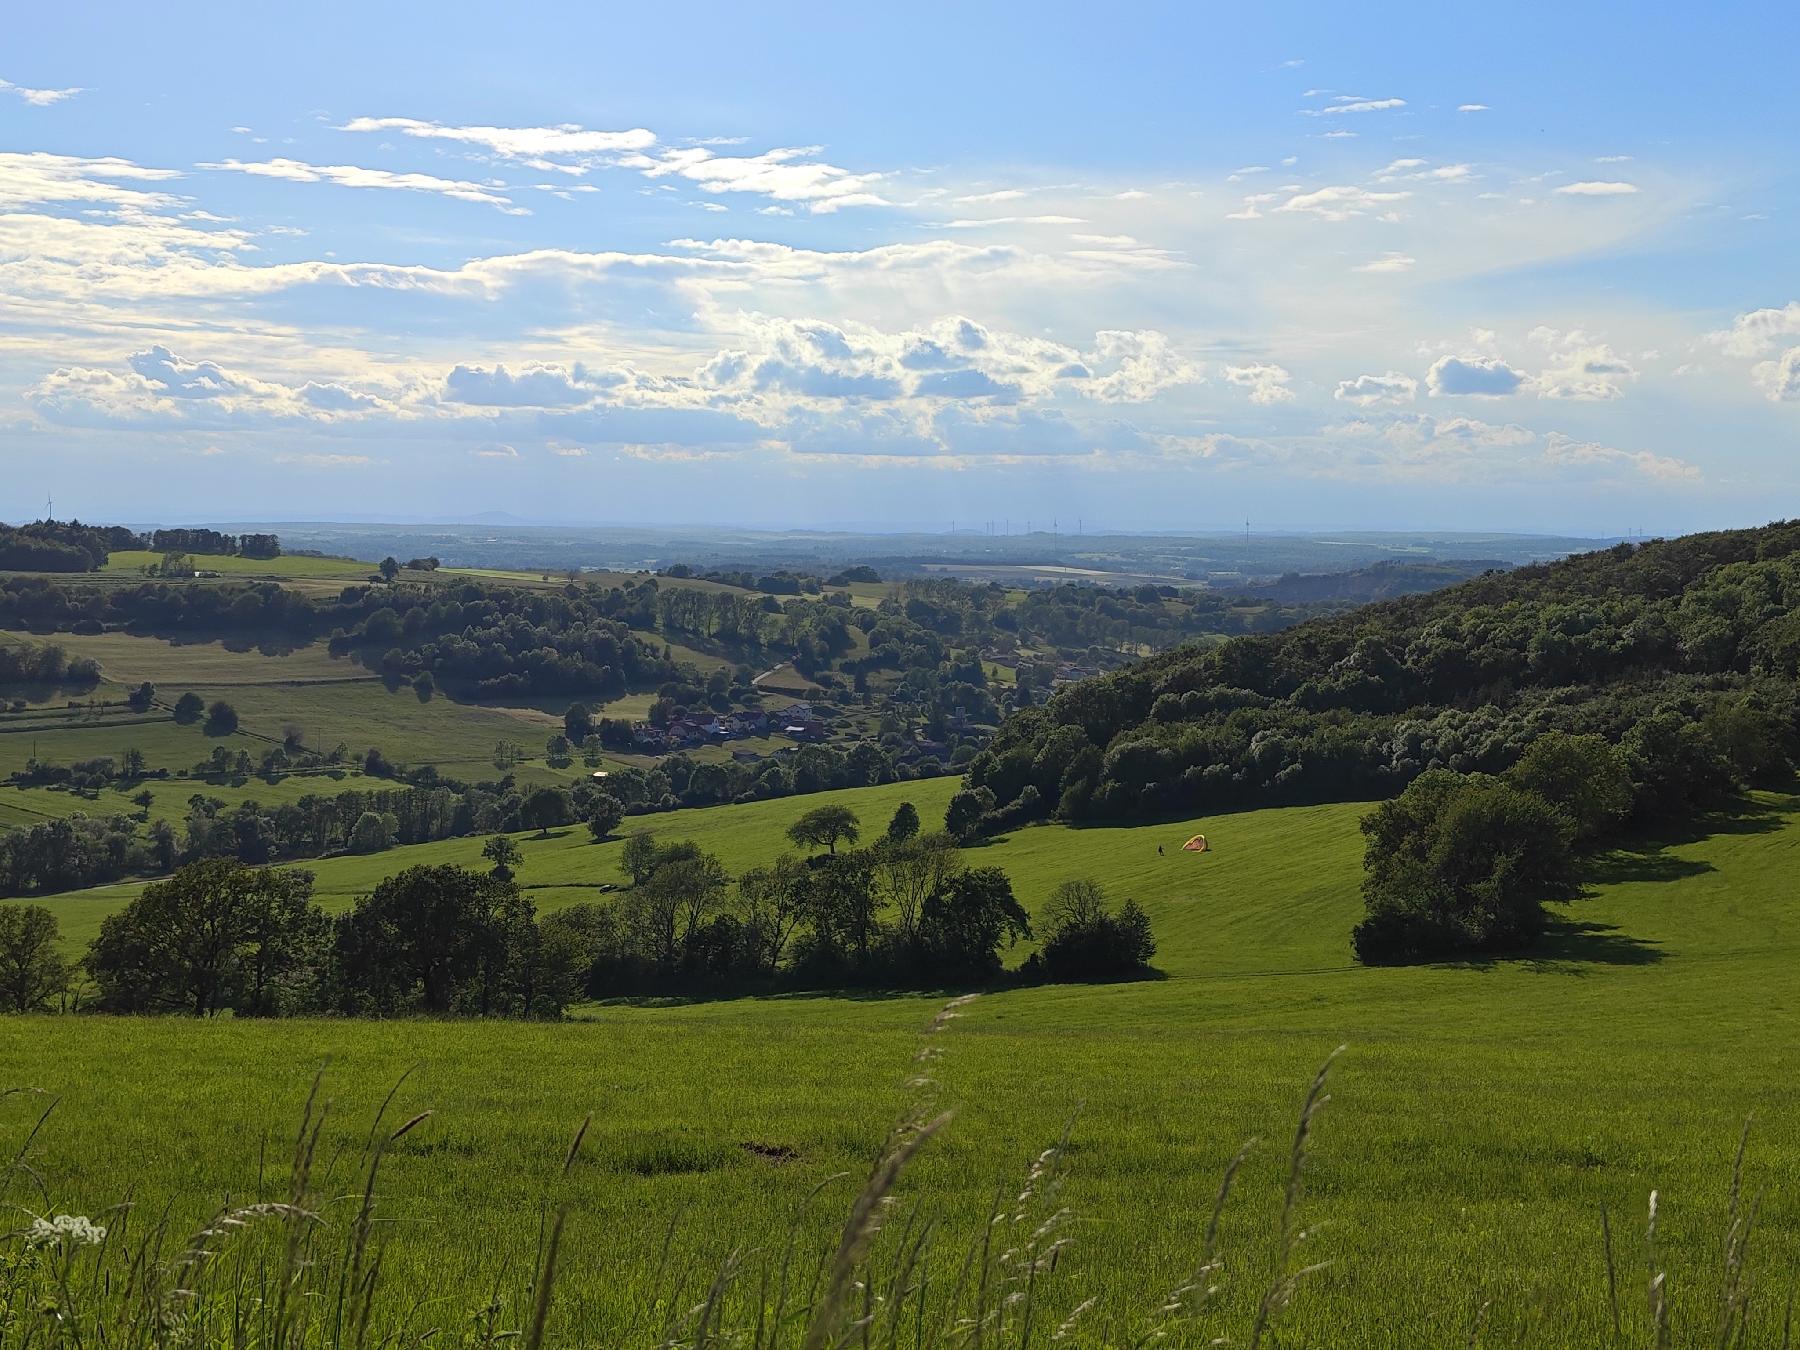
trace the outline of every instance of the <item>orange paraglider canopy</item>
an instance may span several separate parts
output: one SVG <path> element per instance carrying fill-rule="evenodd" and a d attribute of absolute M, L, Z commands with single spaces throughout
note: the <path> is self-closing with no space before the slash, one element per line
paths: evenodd
<path fill-rule="evenodd" d="M 1196 835 L 1185 843 L 1182 847 L 1183 851 L 1200 852 L 1209 851 L 1209 845 L 1204 835 Z"/>

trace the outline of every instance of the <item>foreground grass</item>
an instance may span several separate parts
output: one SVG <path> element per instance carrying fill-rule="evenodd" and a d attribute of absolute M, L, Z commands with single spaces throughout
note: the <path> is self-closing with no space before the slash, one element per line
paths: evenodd
<path fill-rule="evenodd" d="M 1736 815 L 1698 823 L 1695 838 L 1608 859 L 1593 898 L 1577 904 L 1540 961 L 1365 971 L 1348 962 L 1360 843 L 1355 805 L 1256 812 L 1204 821 L 1215 854 L 1158 856 L 1190 823 L 1125 830 L 1029 829 L 984 849 L 1033 905 L 1063 876 L 1092 875 L 1146 904 L 1161 940 L 1164 982 L 1012 991 L 978 999 L 940 1042 L 936 1099 L 960 1112 L 902 1179 L 899 1195 L 958 1236 L 979 1230 L 997 1193 L 1014 1194 L 1026 1163 L 1069 1131 L 1062 1193 L 1072 1241 L 1045 1296 L 1043 1335 L 1090 1295 L 1076 1343 L 1129 1340 L 1145 1308 L 1191 1273 L 1221 1171 L 1246 1137 L 1260 1136 L 1225 1218 L 1224 1313 L 1240 1331 L 1261 1292 L 1286 1188 L 1286 1140 L 1302 1089 L 1326 1051 L 1347 1040 L 1308 1169 L 1302 1262 L 1325 1261 L 1281 1315 L 1282 1345 L 1460 1345 L 1485 1304 L 1484 1343 L 1591 1347 L 1611 1340 L 1599 1212 L 1610 1210 L 1628 1339 L 1648 1345 L 1643 1218 L 1650 1189 L 1661 1190 L 1658 1243 L 1670 1272 L 1675 1343 L 1710 1343 L 1733 1154 L 1745 1116 L 1755 1117 L 1741 1193 L 1762 1198 L 1750 1277 L 1763 1296 L 1791 1286 L 1800 1262 L 1800 995 L 1799 799 L 1763 796 Z M 46 1019 L 0 1020 L 5 1081 L 61 1097 L 31 1150 L 57 1211 L 89 1213 L 122 1197 L 199 1222 L 222 1200 L 279 1193 L 290 1124 L 316 1065 L 330 1059 L 331 1148 L 355 1154 L 377 1102 L 411 1065 L 393 1111 L 436 1110 L 384 1162 L 391 1243 L 382 1276 L 402 1296 L 454 1323 L 504 1285 L 514 1303 L 525 1296 L 549 1206 L 570 1205 L 556 1313 L 567 1343 L 652 1343 L 734 1249 L 779 1251 L 795 1208 L 822 1181 L 821 1214 L 806 1231 L 823 1248 L 893 1121 L 908 1110 L 917 1032 L 942 1002 L 939 997 L 753 999 L 682 1007 L 600 1007 L 565 1025 Z M 789 801 L 656 818 L 659 828 L 700 839 L 738 868 L 777 852 L 780 828 L 803 804 Z M 616 849 L 570 835 L 525 843 L 538 903 L 588 895 Z M 321 888 L 345 897 L 400 857 L 322 863 Z M 853 797 L 868 824 L 908 795 L 929 815 L 925 783 Z M 20 1139 L 43 1104 L 16 1097 L 0 1106 L 0 1126 Z M 581 1160 L 561 1178 L 571 1132 L 594 1112 Z M 71 897 L 54 901 L 69 928 L 79 908 L 115 902 Z M 1778 1316 L 1744 1343 L 1779 1345 Z"/>

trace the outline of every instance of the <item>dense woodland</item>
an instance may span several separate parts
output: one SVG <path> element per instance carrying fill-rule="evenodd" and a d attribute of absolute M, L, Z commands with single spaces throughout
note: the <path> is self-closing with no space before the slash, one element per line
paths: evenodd
<path fill-rule="evenodd" d="M 1392 796 L 1429 768 L 1502 772 L 1547 730 L 1595 734 L 1624 745 L 1646 764 L 1645 813 L 1666 818 L 1726 780 L 1783 771 L 1797 755 L 1795 677 L 1800 657 L 1800 525 L 1784 524 L 1631 546 L 1477 579 L 1446 590 L 1373 605 L 1274 634 L 1243 637 L 1209 649 L 1179 648 L 1059 691 L 1044 707 L 1020 713 L 969 766 L 968 787 L 992 793 L 996 823 L 1042 818 L 1127 820 L 1269 804 Z M 1703 736 L 1708 771 L 1661 773 L 1668 741 L 1698 752 Z"/>

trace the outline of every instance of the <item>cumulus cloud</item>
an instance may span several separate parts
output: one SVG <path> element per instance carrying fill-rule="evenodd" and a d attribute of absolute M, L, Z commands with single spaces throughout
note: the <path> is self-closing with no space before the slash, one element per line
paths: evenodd
<path fill-rule="evenodd" d="M 47 107 L 84 92 L 80 87 L 74 87 L 58 89 L 25 87 L 0 78 L 0 93 L 8 93 L 34 107 Z"/>
<path fill-rule="evenodd" d="M 1558 186 L 1552 191 L 1557 195 L 1599 197 L 1629 195 L 1637 194 L 1640 190 L 1636 185 L 1628 182 L 1584 180 Z"/>
<path fill-rule="evenodd" d="M 1530 381 L 1530 390 L 1545 398 L 1596 401 L 1615 399 L 1622 396 L 1624 383 L 1637 377 L 1636 369 L 1608 345 L 1579 330 L 1561 332 L 1543 326 L 1532 332 L 1531 338 L 1549 351 L 1551 365 Z"/>
<path fill-rule="evenodd" d="M 1284 367 L 1271 363 L 1259 363 L 1250 365 L 1225 367 L 1225 380 L 1232 385 L 1247 390 L 1251 402 L 1260 405 L 1273 405 L 1294 400 L 1294 393 L 1288 386 L 1291 375 Z"/>
<path fill-rule="evenodd" d="M 1334 399 L 1365 407 L 1383 404 L 1411 403 L 1417 395 L 1417 381 L 1411 377 L 1401 373 L 1390 371 L 1382 375 L 1364 374 L 1350 380 L 1341 381 L 1334 392 Z"/>
<path fill-rule="evenodd" d="M 518 206 L 492 184 L 446 179 L 423 173 L 398 172 L 355 166 L 323 166 L 282 158 L 258 162 L 247 162 L 231 159 L 198 166 L 202 168 L 305 183 L 324 182 L 351 188 L 433 193 L 457 200 L 493 206 L 511 215 L 528 215 L 530 209 Z"/>
<path fill-rule="evenodd" d="M 1466 103 L 1458 106 L 1457 111 L 1461 113 L 1473 113 L 1482 112 L 1490 110 L 1489 105 L 1478 103 Z"/>
<path fill-rule="evenodd" d="M 1753 357 L 1763 354 L 1787 338 L 1800 336 L 1800 299 L 1781 307 L 1763 308 L 1738 315 L 1729 330 L 1710 334 L 1709 339 L 1722 347 L 1729 354 L 1742 357 Z"/>
<path fill-rule="evenodd" d="M 1461 356 L 1444 356 L 1431 366 L 1427 375 L 1427 386 L 1433 396 L 1501 397 L 1518 393 L 1526 381 L 1526 375 L 1497 357 Z"/>
<path fill-rule="evenodd" d="M 213 360 L 187 358 L 158 343 L 126 357 L 124 370 L 74 366 L 55 369 L 26 391 L 26 400 L 42 417 L 61 424 L 98 427 L 155 425 L 224 427 L 284 423 L 324 424 L 376 413 L 394 416 L 401 411 L 391 400 L 335 382 L 308 381 L 296 387 L 227 369 Z"/>
<path fill-rule="evenodd" d="M 567 407 L 588 403 L 605 390 L 617 387 L 623 381 L 619 375 L 594 372 L 577 362 L 571 369 L 555 363 L 527 363 L 515 373 L 502 363 L 490 369 L 471 365 L 456 365 L 445 378 L 444 397 L 449 402 L 488 407 Z"/>
<path fill-rule="evenodd" d="M 1068 395 L 1107 404 L 1146 402 L 1170 387 L 1198 380 L 1200 371 L 1174 351 L 1166 335 L 1152 331 L 1102 330 L 1086 350 L 1036 337 L 992 330 L 965 317 L 948 317 L 922 328 L 890 332 L 865 326 L 846 327 L 821 321 L 754 317 L 745 320 L 744 332 L 753 344 L 719 352 L 697 373 L 700 386 L 734 395 L 782 393 L 813 399 L 872 400 L 966 400 L 1010 404 Z"/>
<path fill-rule="evenodd" d="M 177 356 L 166 347 L 158 345 L 132 355 L 128 362 L 130 368 L 165 395 L 182 398 L 217 398 L 247 387 L 212 361 L 189 361 Z"/>
<path fill-rule="evenodd" d="M 1753 378 L 1769 399 L 1778 402 L 1800 402 L 1800 347 L 1792 347 L 1780 354 L 1777 358 L 1759 363 L 1752 368 Z"/>

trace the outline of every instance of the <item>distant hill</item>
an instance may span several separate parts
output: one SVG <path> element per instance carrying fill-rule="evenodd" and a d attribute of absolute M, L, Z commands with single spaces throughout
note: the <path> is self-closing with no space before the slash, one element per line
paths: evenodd
<path fill-rule="evenodd" d="M 1338 572 L 1307 573 L 1289 572 L 1274 580 L 1249 585 L 1244 589 L 1247 596 L 1286 602 L 1313 603 L 1339 601 L 1359 604 L 1436 590 L 1496 570 L 1505 570 L 1514 565 L 1502 559 L 1385 560 L 1366 567 Z"/>
<path fill-rule="evenodd" d="M 969 766 L 968 786 L 993 793 L 988 820 L 995 828 L 1038 818 L 1124 819 L 1275 803 L 1364 799 L 1393 795 L 1426 768 L 1503 771 L 1546 729 L 1602 734 L 1650 765 L 1683 765 L 1673 777 L 1702 780 L 1725 758 L 1741 782 L 1786 773 L 1800 756 L 1800 522 L 1614 547 L 1552 563 L 1481 575 L 1446 589 L 1384 601 L 1273 633 L 1239 637 L 1210 648 L 1179 647 L 1059 691 L 1046 705 L 1016 713 Z M 1667 791 L 1679 797 L 1691 784 L 1671 779 Z"/>

